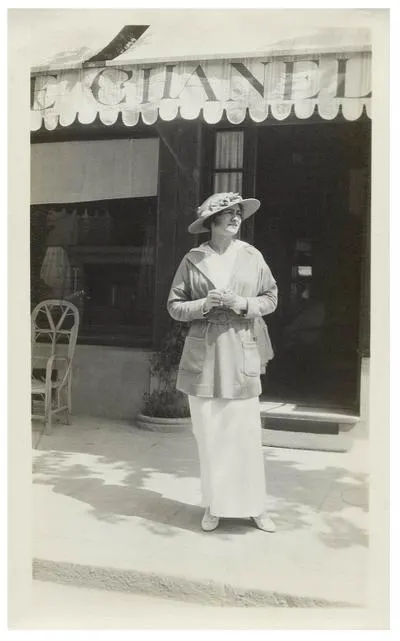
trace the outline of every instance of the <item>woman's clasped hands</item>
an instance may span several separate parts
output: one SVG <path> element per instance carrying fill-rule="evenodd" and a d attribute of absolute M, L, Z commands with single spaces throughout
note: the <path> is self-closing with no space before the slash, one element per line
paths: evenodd
<path fill-rule="evenodd" d="M 221 289 L 214 289 L 209 291 L 206 299 L 204 303 L 204 313 L 208 313 L 214 307 L 220 308 L 222 307 L 230 309 L 240 316 L 247 308 L 247 300 L 243 297 L 240 296 L 229 290 Z"/>

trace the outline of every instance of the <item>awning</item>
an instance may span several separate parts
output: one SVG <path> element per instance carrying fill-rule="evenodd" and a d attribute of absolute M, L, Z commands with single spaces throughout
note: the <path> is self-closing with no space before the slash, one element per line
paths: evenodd
<path fill-rule="evenodd" d="M 30 201 L 31 205 L 62 203 L 71 203 L 126 198 L 151 197 L 157 195 L 158 185 L 159 138 L 155 137 L 134 139 L 128 138 L 109 140 L 96 140 L 40 143 L 31 145 L 31 188 Z"/>
<path fill-rule="evenodd" d="M 254 122 L 262 122 L 269 118 L 283 120 L 293 113 L 298 119 L 306 119 L 312 116 L 316 108 L 322 119 L 332 120 L 341 112 L 346 120 L 357 120 L 364 111 L 370 117 L 371 101 L 371 53 L 366 51 L 357 53 L 310 54 L 291 56 L 266 56 L 240 59 L 191 61 L 112 66 L 105 64 L 93 67 L 46 72 L 32 76 L 31 116 L 31 130 L 39 130 L 43 124 L 49 131 L 60 125 L 66 128 L 76 120 L 83 124 L 92 123 L 98 116 L 105 125 L 113 125 L 120 114 L 124 124 L 129 127 L 136 125 L 140 118 L 147 125 L 155 124 L 158 118 L 168 122 L 180 117 L 187 120 L 193 120 L 200 117 L 210 124 L 219 122 L 225 114 L 230 123 L 237 125 L 243 122 L 247 113 Z"/>
<path fill-rule="evenodd" d="M 23 11 L 29 17 L 24 22 L 25 28 L 19 35 L 23 54 L 29 62 L 32 72 L 56 71 L 83 67 L 93 56 L 97 56 L 120 35 L 126 46 L 119 50 L 117 46 L 113 57 L 103 57 L 104 65 L 119 66 L 146 64 L 166 64 L 173 62 L 241 59 L 267 57 L 352 53 L 370 51 L 372 43 L 373 12 L 362 10 L 268 10 L 244 9 L 124 10 L 37 10 Z M 131 32 L 132 42 L 127 36 Z"/>
<path fill-rule="evenodd" d="M 119 117 L 126 126 L 132 127 L 141 121 L 152 126 L 158 119 L 169 121 L 179 118 L 190 120 L 200 118 L 209 123 L 217 123 L 226 116 L 230 124 L 240 124 L 248 115 L 254 122 L 262 122 L 269 118 L 283 120 L 290 115 L 305 120 L 316 112 L 324 119 L 331 120 L 341 113 L 346 120 L 356 120 L 365 112 L 369 117 L 371 106 L 371 17 L 364 11 L 322 11 L 314 13 L 306 11 L 232 10 L 191 10 L 107 12 L 106 18 L 93 28 L 93 13 L 62 12 L 46 31 L 53 40 L 40 42 L 38 17 L 32 30 L 31 63 L 31 127 L 34 132 L 42 127 L 51 130 L 58 126 L 67 127 L 77 120 L 83 124 L 93 123 L 97 116 L 106 125 L 113 125 Z"/>

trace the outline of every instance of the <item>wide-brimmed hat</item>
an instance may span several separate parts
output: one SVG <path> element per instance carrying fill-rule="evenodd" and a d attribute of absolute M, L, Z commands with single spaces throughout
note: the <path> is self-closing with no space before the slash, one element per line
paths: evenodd
<path fill-rule="evenodd" d="M 189 233 L 197 234 L 210 231 L 203 224 L 208 218 L 222 211 L 235 205 L 240 204 L 242 208 L 242 219 L 244 220 L 254 214 L 259 208 L 261 203 L 258 199 L 252 198 L 243 199 L 239 193 L 227 192 L 223 192 L 214 194 L 207 198 L 197 209 L 197 218 L 188 228 Z"/>

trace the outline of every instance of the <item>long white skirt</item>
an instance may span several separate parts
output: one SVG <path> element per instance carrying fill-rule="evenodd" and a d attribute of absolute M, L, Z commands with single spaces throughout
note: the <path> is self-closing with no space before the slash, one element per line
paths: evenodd
<path fill-rule="evenodd" d="M 221 517 L 244 518 L 260 515 L 266 509 L 266 489 L 264 463 L 262 451 L 260 410 L 258 397 L 242 400 L 230 400 L 215 398 L 203 398 L 188 396 L 194 434 L 197 442 L 200 462 L 202 501 L 203 508 L 209 506 L 211 514 Z"/>

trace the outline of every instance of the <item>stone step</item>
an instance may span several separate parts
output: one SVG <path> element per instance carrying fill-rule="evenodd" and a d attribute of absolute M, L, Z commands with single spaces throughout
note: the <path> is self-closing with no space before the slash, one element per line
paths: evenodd
<path fill-rule="evenodd" d="M 262 446 L 271 447 L 305 450 L 313 450 L 329 452 L 348 452 L 351 448 L 353 441 L 352 436 L 350 432 L 340 432 L 337 434 L 320 434 L 305 432 L 295 432 L 287 430 L 268 429 L 264 428 L 262 431 Z"/>
<path fill-rule="evenodd" d="M 345 412 L 325 410 L 318 408 L 299 406 L 293 403 L 286 403 L 267 401 L 261 399 L 260 404 L 263 429 L 263 446 L 284 447 L 294 449 L 304 449 L 345 452 L 350 449 L 352 440 L 350 430 L 360 421 L 360 417 Z"/>
<path fill-rule="evenodd" d="M 343 411 L 324 410 L 320 408 L 308 407 L 300 406 L 294 403 L 289 403 L 266 401 L 261 398 L 260 401 L 261 416 L 270 420 L 277 419 L 293 420 L 300 421 L 338 424 L 344 427 L 346 425 L 350 428 L 360 421 L 360 416 Z"/>

